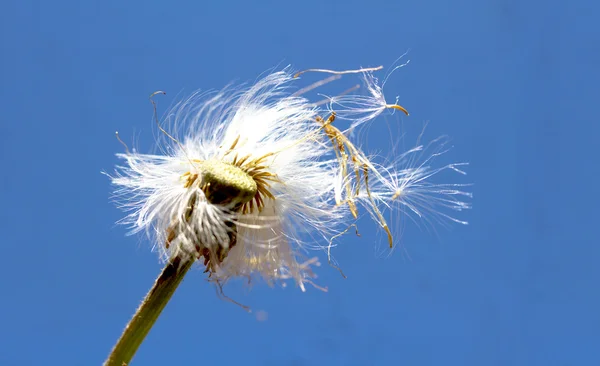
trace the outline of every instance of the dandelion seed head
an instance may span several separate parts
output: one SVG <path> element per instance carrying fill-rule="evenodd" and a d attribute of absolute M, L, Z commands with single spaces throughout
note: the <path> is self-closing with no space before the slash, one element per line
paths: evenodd
<path fill-rule="evenodd" d="M 294 281 L 303 291 L 307 283 L 316 286 L 314 268 L 320 264 L 318 259 L 307 254 L 310 249 L 326 250 L 331 264 L 330 251 L 339 237 L 347 232 L 364 209 L 386 234 L 390 247 L 395 241 L 385 215 L 396 208 L 404 208 L 420 217 L 431 213 L 435 205 L 453 209 L 468 208 L 467 204 L 448 198 L 458 195 L 459 189 L 429 183 L 429 178 L 445 169 L 459 168 L 458 164 L 437 169 L 429 167 L 430 159 L 417 166 L 407 152 L 389 166 L 374 161 L 377 157 L 366 153 L 347 135 L 348 130 L 374 119 L 386 110 L 397 109 L 406 112 L 402 106 L 386 103 L 382 88 L 373 74 L 378 68 L 339 72 L 322 69 L 312 70 L 333 73 L 338 80 L 341 75 L 363 73 L 369 95 L 346 94 L 331 98 L 328 109 L 321 110 L 318 105 L 301 96 L 305 92 L 325 83 L 320 81 L 295 93 L 289 87 L 295 79 L 289 69 L 272 73 L 246 88 L 229 87 L 214 93 L 196 93 L 175 106 L 159 126 L 162 135 L 158 139 L 161 154 L 143 154 L 134 149 L 116 155 L 122 160 L 110 177 L 115 187 L 115 201 L 128 214 L 119 222 L 130 226 L 130 233 L 147 232 L 163 260 L 167 261 L 176 256 L 186 255 L 204 263 L 210 279 L 220 286 L 234 278 L 246 278 L 250 281 L 258 277 L 272 285 Z"/>
<path fill-rule="evenodd" d="M 113 176 L 118 203 L 131 213 L 121 222 L 131 226 L 134 233 L 144 230 L 150 233 L 162 258 L 166 260 L 183 252 L 204 259 L 213 279 L 224 282 L 233 277 L 249 276 L 258 273 L 270 283 L 283 279 L 295 279 L 301 287 L 312 274 L 309 267 L 317 263 L 311 260 L 299 261 L 302 244 L 299 232 L 315 231 L 322 234 L 332 231 L 343 215 L 342 210 L 330 207 L 328 201 L 336 179 L 335 161 L 324 157 L 329 153 L 315 120 L 317 112 L 306 99 L 284 95 L 283 90 L 292 77 L 284 71 L 270 75 L 244 91 L 224 91 L 211 96 L 198 94 L 178 105 L 169 115 L 171 127 L 189 126 L 182 138 L 175 138 L 178 143 L 163 138 L 165 155 L 148 155 L 129 152 L 117 155 L 126 161 Z"/>

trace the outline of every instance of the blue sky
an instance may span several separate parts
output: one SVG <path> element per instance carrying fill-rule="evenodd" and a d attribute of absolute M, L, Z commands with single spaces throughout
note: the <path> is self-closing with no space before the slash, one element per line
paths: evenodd
<path fill-rule="evenodd" d="M 461 216 L 471 224 L 433 235 L 407 223 L 402 241 L 411 259 L 399 251 L 387 259 L 376 255 L 371 240 L 348 237 L 335 253 L 349 279 L 325 265 L 319 269 L 319 283 L 329 286 L 329 293 L 256 285 L 250 293 L 234 285 L 227 294 L 269 315 L 265 322 L 218 298 L 199 269 L 189 274 L 136 356 L 133 365 L 210 364 L 283 365 L 600 365 L 600 324 L 598 208 L 598 96 L 600 52 L 599 5 L 593 2 L 491 1 L 376 1 L 232 2 L 228 1 L 146 2 L 98 2 L 5 1 L 0 12 L 1 160 L 3 169 L 0 216 L 4 236 L 0 312 L 0 365 L 100 365 L 161 268 L 145 237 L 125 237 L 125 229 L 114 224 L 122 215 L 109 201 L 110 183 L 99 171 L 112 169 L 122 148 L 113 136 L 115 130 L 147 152 L 153 148 L 151 109 L 146 96 L 159 88 L 170 93 L 159 100 L 163 108 L 197 89 L 217 89 L 234 80 L 251 81 L 270 67 L 291 63 L 298 69 L 317 67 L 341 69 L 390 64 L 408 49 L 410 64 L 392 75 L 385 89 L 411 111 L 411 117 L 388 119 L 417 129 L 429 120 L 427 137 L 450 134 L 455 147 L 448 158 L 470 162 L 468 180 L 474 183 L 474 209 Z M 383 126 L 373 125 L 369 144 L 376 149 Z"/>

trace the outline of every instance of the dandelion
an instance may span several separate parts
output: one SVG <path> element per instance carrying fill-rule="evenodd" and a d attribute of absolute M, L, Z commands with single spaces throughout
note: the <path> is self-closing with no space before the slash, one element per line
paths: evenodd
<path fill-rule="evenodd" d="M 293 282 L 304 292 L 307 284 L 324 289 L 315 283 L 314 267 L 319 265 L 318 258 L 305 258 L 308 249 L 327 249 L 329 263 L 333 240 L 348 231 L 364 207 L 387 234 L 390 247 L 395 242 L 384 215 L 394 205 L 403 205 L 420 216 L 432 212 L 431 202 L 453 209 L 461 204 L 446 198 L 454 193 L 442 186 L 430 185 L 426 180 L 437 172 L 424 165 L 402 170 L 377 164 L 351 141 L 343 127 L 338 128 L 336 120 L 351 120 L 350 129 L 363 124 L 387 110 L 407 111 L 397 104 L 388 104 L 373 72 L 381 68 L 340 71 L 309 69 L 336 75 L 293 93 L 291 89 L 300 73 L 293 75 L 288 68 L 271 74 L 246 89 L 229 88 L 213 94 L 195 94 L 177 105 L 167 116 L 164 125 L 157 121 L 161 134 L 161 155 L 144 154 L 128 150 L 117 156 L 123 161 L 109 177 L 115 186 L 115 202 L 128 213 L 120 222 L 129 226 L 131 235 L 142 231 L 149 235 L 166 266 L 111 353 L 107 365 L 120 365 L 129 361 L 185 274 L 194 262 L 200 262 L 221 293 L 223 285 L 233 278 L 261 278 L 269 284 Z M 329 98 L 326 110 L 304 97 L 304 93 L 344 75 L 361 72 L 365 79 L 368 95 L 345 94 Z"/>

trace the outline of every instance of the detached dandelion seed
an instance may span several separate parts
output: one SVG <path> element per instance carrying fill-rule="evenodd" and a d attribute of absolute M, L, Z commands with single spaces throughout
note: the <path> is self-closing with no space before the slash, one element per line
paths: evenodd
<path fill-rule="evenodd" d="M 432 178 L 444 172 L 452 172 L 464 175 L 467 163 L 454 163 L 438 166 L 434 165 L 436 159 L 440 158 L 450 150 L 447 137 L 443 136 L 426 143 L 421 142 L 422 134 L 414 147 L 403 153 L 392 163 L 390 169 L 385 169 L 387 177 L 378 181 L 385 186 L 377 191 L 384 194 L 379 199 L 390 202 L 393 208 L 403 213 L 417 223 L 421 222 L 430 227 L 437 225 L 446 226 L 450 223 L 456 223 L 465 225 L 469 223 L 455 217 L 451 213 L 471 209 L 470 201 L 472 194 L 466 190 L 471 184 L 443 183 L 432 182 Z"/>
<path fill-rule="evenodd" d="M 233 278 L 261 279 L 270 285 L 293 282 L 304 292 L 308 285 L 327 290 L 316 283 L 315 267 L 320 264 L 316 257 L 304 257 L 309 248 L 326 251 L 329 263 L 333 265 L 330 254 L 334 241 L 353 227 L 363 207 L 386 233 L 390 247 L 395 242 L 385 217 L 385 211 L 403 205 L 421 216 L 427 211 L 414 209 L 432 195 L 435 201 L 451 209 L 468 208 L 444 199 L 460 190 L 456 185 L 453 191 L 425 182 L 437 171 L 420 166 L 409 171 L 378 165 L 346 135 L 349 130 L 372 120 L 387 110 L 408 111 L 399 105 L 386 102 L 382 89 L 373 73 L 382 67 L 342 71 L 311 69 L 294 74 L 288 68 L 271 74 L 246 89 L 229 88 L 212 94 L 195 94 L 175 106 L 161 124 L 157 119 L 163 155 L 143 154 L 125 147 L 125 152 L 116 155 L 123 161 L 109 177 L 115 186 L 114 197 L 118 206 L 128 213 L 120 222 L 129 226 L 131 234 L 146 232 L 166 266 L 111 353 L 106 365 L 122 365 L 130 360 L 191 265 L 200 262 L 220 294 L 225 284 Z M 368 95 L 351 94 L 359 88 L 353 88 L 328 99 L 328 108 L 320 109 L 321 102 L 307 100 L 302 94 L 352 73 L 363 75 Z M 335 76 L 312 84 L 294 93 L 290 87 L 298 81 L 296 77 L 307 72 L 331 73 Z"/>
<path fill-rule="evenodd" d="M 330 110 L 338 112 L 338 118 L 345 120 L 351 121 L 350 130 L 358 126 L 375 119 L 382 113 L 387 110 L 399 110 L 408 116 L 409 112 L 403 107 L 396 103 L 388 103 L 383 92 L 383 85 L 379 85 L 379 80 L 375 77 L 374 72 L 379 69 L 365 69 L 363 76 L 363 83 L 368 91 L 368 95 L 346 95 L 331 97 L 329 105 Z M 404 65 L 400 65 L 398 68 Z"/>

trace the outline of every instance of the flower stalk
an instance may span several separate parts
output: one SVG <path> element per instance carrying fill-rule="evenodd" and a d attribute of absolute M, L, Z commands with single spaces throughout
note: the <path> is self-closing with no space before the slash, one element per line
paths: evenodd
<path fill-rule="evenodd" d="M 129 364 L 141 344 L 151 329 L 161 313 L 171 298 L 175 291 L 194 262 L 193 258 L 181 256 L 177 256 L 165 266 L 161 273 L 126 327 L 103 366 L 125 366 Z"/>

